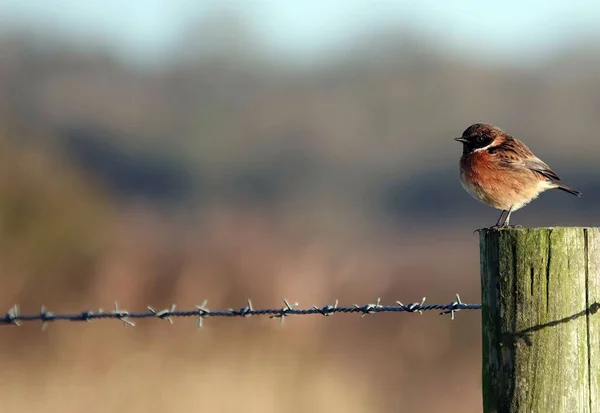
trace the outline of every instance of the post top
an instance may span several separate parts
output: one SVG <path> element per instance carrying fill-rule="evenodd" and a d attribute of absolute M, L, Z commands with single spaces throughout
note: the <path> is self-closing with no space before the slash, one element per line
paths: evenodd
<path fill-rule="evenodd" d="M 572 226 L 574 227 L 566 226 L 553 226 L 551 227 L 518 227 L 496 228 L 488 229 L 484 228 L 479 231 L 484 232 L 491 232 L 514 231 L 543 231 L 560 229 L 567 230 L 596 230 L 600 229 L 600 227 L 594 227 Z"/>

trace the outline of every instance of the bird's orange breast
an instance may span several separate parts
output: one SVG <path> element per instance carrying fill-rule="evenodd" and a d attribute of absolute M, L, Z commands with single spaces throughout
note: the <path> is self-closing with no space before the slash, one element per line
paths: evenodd
<path fill-rule="evenodd" d="M 465 190 L 478 200 L 499 209 L 506 210 L 510 208 L 516 210 L 538 196 L 542 189 L 540 185 L 541 181 L 529 170 L 500 163 L 496 157 L 486 151 L 462 155 L 460 162 L 460 174 L 461 182 Z"/>
<path fill-rule="evenodd" d="M 497 183 L 499 174 L 502 175 L 502 169 L 492 156 L 486 151 L 482 151 L 462 156 L 460 161 L 461 171 L 465 178 L 481 186 L 493 186 Z"/>

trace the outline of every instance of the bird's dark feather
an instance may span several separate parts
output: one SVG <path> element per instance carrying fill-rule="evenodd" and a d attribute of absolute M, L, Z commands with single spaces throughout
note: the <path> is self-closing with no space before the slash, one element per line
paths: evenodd
<path fill-rule="evenodd" d="M 554 182 L 560 181 L 560 177 L 555 172 L 551 170 L 549 166 L 534 155 L 526 145 L 518 140 L 509 136 L 504 139 L 498 146 L 494 147 L 495 151 L 494 152 L 499 158 L 500 163 L 513 167 L 518 166 L 525 168 L 537 173 Z"/>

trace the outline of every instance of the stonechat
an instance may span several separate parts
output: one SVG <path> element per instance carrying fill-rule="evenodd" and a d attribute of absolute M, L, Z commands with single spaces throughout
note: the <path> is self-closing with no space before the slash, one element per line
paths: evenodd
<path fill-rule="evenodd" d="M 454 139 L 463 144 L 463 151 L 460 161 L 460 180 L 463 187 L 471 196 L 480 201 L 502 211 L 497 223 L 490 228 L 509 227 L 511 213 L 523 207 L 539 196 L 543 192 L 550 189 L 559 189 L 580 197 L 582 193 L 561 183 L 558 175 L 545 163 L 533 154 L 531 150 L 522 142 L 492 124 L 477 123 L 470 126 L 463 132 L 462 136 Z"/>

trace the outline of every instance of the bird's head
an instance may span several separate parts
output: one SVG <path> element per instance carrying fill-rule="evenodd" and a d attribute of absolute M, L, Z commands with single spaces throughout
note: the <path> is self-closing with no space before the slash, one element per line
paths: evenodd
<path fill-rule="evenodd" d="M 489 148 L 497 145 L 507 135 L 499 128 L 491 124 L 477 123 L 470 126 L 463 132 L 462 136 L 454 139 L 463 144 L 463 154 L 467 154 L 488 149 Z"/>

